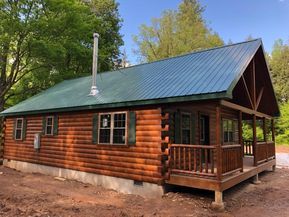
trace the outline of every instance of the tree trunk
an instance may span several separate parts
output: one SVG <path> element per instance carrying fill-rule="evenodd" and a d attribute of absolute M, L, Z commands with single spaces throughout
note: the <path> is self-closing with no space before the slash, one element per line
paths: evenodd
<path fill-rule="evenodd" d="M 3 133 L 3 128 L 4 118 L 2 117 L 0 117 L 0 166 L 3 162 L 3 151 L 4 149 L 2 141 L 4 139 L 3 135 L 4 131 Z M 0 97 L 0 111 L 1 113 L 4 109 L 4 96 L 2 100 Z"/>

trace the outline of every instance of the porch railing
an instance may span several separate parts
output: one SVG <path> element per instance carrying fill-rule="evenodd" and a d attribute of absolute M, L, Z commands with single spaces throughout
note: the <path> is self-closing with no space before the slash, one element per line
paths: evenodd
<path fill-rule="evenodd" d="M 215 166 L 216 147 L 207 145 L 194 145 L 176 144 L 172 144 L 170 147 L 171 173 L 178 173 L 199 176 L 204 176 L 217 177 L 217 172 Z"/>
<path fill-rule="evenodd" d="M 243 141 L 244 147 L 244 155 L 253 156 L 253 141 L 248 140 L 244 140 L 246 141 Z"/>
<path fill-rule="evenodd" d="M 197 145 L 171 144 L 169 153 L 170 157 L 170 174 L 179 174 L 217 178 L 218 176 L 218 166 L 222 176 L 239 171 L 242 171 L 243 167 L 242 156 L 242 148 L 241 144 L 221 146 L 221 154 L 222 158 L 220 159 L 217 158 L 217 147 L 212 145 Z"/>
<path fill-rule="evenodd" d="M 222 157 L 218 159 L 217 146 L 213 145 L 201 145 L 179 144 L 171 144 L 169 147 L 169 168 L 170 174 L 179 174 L 196 176 L 203 177 L 207 177 L 219 179 L 224 176 L 240 171 L 243 171 L 243 149 L 241 144 L 227 145 L 221 146 L 221 151 L 220 156 Z M 275 158 L 275 146 L 274 142 L 257 142 L 256 147 L 256 153 L 253 153 L 253 143 L 250 143 L 250 151 L 247 149 L 249 153 L 256 157 L 257 165 L 269 160 Z"/>
<path fill-rule="evenodd" d="M 240 144 L 236 144 L 234 145 L 226 145 L 222 146 L 222 175 L 226 175 L 235 172 L 244 170 L 243 169 L 243 164 L 242 147 Z"/>
<path fill-rule="evenodd" d="M 275 143 L 272 141 L 268 141 L 266 142 L 262 141 L 258 141 L 256 144 L 256 153 L 253 152 L 253 141 L 244 141 L 244 155 L 255 156 L 256 158 L 256 163 L 259 164 L 269 160 L 275 157 Z"/>
<path fill-rule="evenodd" d="M 256 147 L 256 158 L 257 164 L 259 164 L 269 160 L 275 158 L 275 143 L 271 141 L 267 141 L 269 142 L 257 142 Z"/>

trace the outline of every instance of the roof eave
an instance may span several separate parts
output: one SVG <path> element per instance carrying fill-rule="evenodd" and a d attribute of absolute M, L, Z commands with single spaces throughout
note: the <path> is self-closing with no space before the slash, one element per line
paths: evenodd
<path fill-rule="evenodd" d="M 35 110 L 19 112 L 5 112 L 0 113 L 0 116 L 6 117 L 11 116 L 28 115 L 43 114 L 50 113 L 69 112 L 76 111 L 91 110 L 107 108 L 116 108 L 125 107 L 140 106 L 153 105 L 171 103 L 177 102 L 181 102 L 198 101 L 203 100 L 226 99 L 231 99 L 232 95 L 231 94 L 226 92 L 227 91 L 222 91 L 220 92 L 194 95 L 177 97 L 172 97 L 157 99 L 144 100 L 125 102 L 121 102 L 105 104 L 93 105 L 82 106 L 70 107 L 58 108 L 39 110 Z"/>

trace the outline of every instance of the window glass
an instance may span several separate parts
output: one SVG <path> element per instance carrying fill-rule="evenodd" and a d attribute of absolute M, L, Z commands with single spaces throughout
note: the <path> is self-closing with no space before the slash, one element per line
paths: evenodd
<path fill-rule="evenodd" d="M 234 141 L 235 143 L 239 143 L 239 131 L 238 120 L 234 120 L 233 123 L 234 131 L 234 135 L 233 138 L 234 136 Z"/>
<path fill-rule="evenodd" d="M 228 122 L 225 118 L 223 121 L 223 142 L 226 142 L 224 143 L 228 142 Z"/>
<path fill-rule="evenodd" d="M 46 117 L 46 121 L 45 134 L 48 135 L 53 135 L 53 117 Z"/>
<path fill-rule="evenodd" d="M 224 119 L 222 120 L 223 130 L 223 142 L 226 143 L 232 143 L 236 142 L 238 143 L 239 136 L 238 125 L 238 121 L 236 120 Z"/>
<path fill-rule="evenodd" d="M 104 144 L 125 144 L 126 142 L 126 113 L 111 113 L 107 114 L 101 114 L 100 116 L 100 120 L 99 127 L 100 125 L 99 134 L 99 143 Z"/>
<path fill-rule="evenodd" d="M 105 115 L 100 115 L 100 129 L 99 142 L 102 143 L 110 143 L 110 136 L 111 128 L 110 130 L 111 122 L 111 115 L 109 114 L 103 114 Z"/>
<path fill-rule="evenodd" d="M 16 119 L 15 134 L 15 139 L 17 140 L 21 140 L 23 136 L 22 134 L 23 132 L 23 119 L 21 118 L 17 119 Z"/>
<path fill-rule="evenodd" d="M 182 130 L 182 144 L 190 144 L 190 140 L 191 130 L 190 126 L 191 128 L 190 122 L 191 118 L 189 114 L 182 114 L 182 119 L 181 117 L 182 123 L 181 122 Z"/>
<path fill-rule="evenodd" d="M 116 144 L 125 144 L 125 133 L 126 119 L 126 115 L 125 113 L 121 113 L 119 114 L 114 114 L 114 122 L 113 139 L 113 143 Z"/>

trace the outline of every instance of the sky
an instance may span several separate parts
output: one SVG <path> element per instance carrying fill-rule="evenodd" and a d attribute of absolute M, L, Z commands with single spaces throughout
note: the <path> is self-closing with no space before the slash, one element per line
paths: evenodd
<path fill-rule="evenodd" d="M 205 7 L 205 11 L 203 14 L 204 19 L 206 20 L 207 24 L 213 31 L 217 32 L 226 44 L 230 40 L 235 43 L 243 41 L 250 35 L 254 38 L 262 38 L 265 49 L 267 52 L 271 52 L 275 40 L 281 38 L 287 43 L 289 39 L 289 0 L 199 0 L 200 4 Z M 124 45 L 121 49 L 126 51 L 129 61 L 133 64 L 138 63 L 138 59 L 133 50 L 137 49 L 132 37 L 138 34 L 140 25 L 143 24 L 150 25 L 151 18 L 156 17 L 160 17 L 163 11 L 167 9 L 176 9 L 181 2 L 181 0 L 116 0 L 119 4 L 119 11 L 123 21 L 121 31 L 122 36 L 123 34 Z"/>

